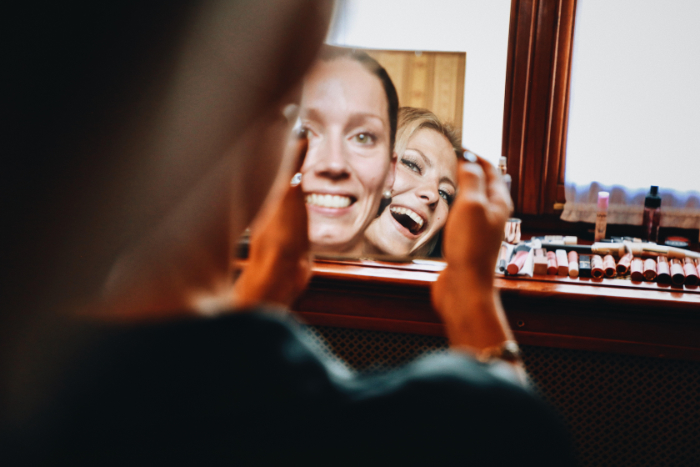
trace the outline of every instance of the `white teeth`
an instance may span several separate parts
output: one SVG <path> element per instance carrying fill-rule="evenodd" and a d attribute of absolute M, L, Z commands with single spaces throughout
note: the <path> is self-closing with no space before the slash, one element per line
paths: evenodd
<path fill-rule="evenodd" d="M 335 208 L 345 208 L 351 204 L 351 199 L 347 196 L 324 194 L 310 194 L 306 196 L 306 203 L 311 205 L 315 205 L 320 207 Z"/>
<path fill-rule="evenodd" d="M 411 210 L 407 208 L 401 207 L 391 207 L 390 210 L 395 213 L 400 214 L 408 215 L 411 219 L 419 225 L 419 227 L 422 227 L 424 222 L 420 215 Z"/>

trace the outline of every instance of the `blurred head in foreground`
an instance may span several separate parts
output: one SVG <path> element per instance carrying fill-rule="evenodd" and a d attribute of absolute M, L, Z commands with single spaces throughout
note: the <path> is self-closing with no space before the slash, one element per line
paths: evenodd
<path fill-rule="evenodd" d="M 362 253 L 365 229 L 376 215 L 383 193 L 392 186 L 395 159 L 393 153 L 398 104 L 397 92 L 386 71 L 373 59 L 363 52 L 326 47 L 304 81 L 300 113 L 302 126 L 307 132 L 309 147 L 302 171 L 302 187 L 305 194 L 309 217 L 309 237 L 313 251 L 336 253 L 357 254 Z"/>
<path fill-rule="evenodd" d="M 396 150 L 398 157 L 390 205 L 372 223 L 366 231 L 366 253 L 421 256 L 429 253 L 438 234 L 446 222 L 450 207 L 456 194 L 458 158 L 461 151 L 461 144 L 457 133 L 451 126 L 440 121 L 438 117 L 428 110 L 403 106 L 399 111 Z"/>
<path fill-rule="evenodd" d="M 3 11 L 7 22 L 0 41 L 7 71 L 2 92 L 3 151 L 9 160 L 2 172 L 1 195 L 4 219 L 12 228 L 2 229 L 3 243 L 13 247 L 3 252 L 2 283 L 3 311 L 0 317 L 0 396 L 20 393 L 15 386 L 30 354 L 24 344 L 44 342 L 30 334 L 61 333 L 50 321 L 53 314 L 73 311 L 100 292 L 107 280 L 115 293 L 108 298 L 115 308 L 153 314 L 189 305 L 190 297 L 216 293 L 230 285 L 230 257 L 233 243 L 262 206 L 276 176 L 292 177 L 281 156 L 289 128 L 281 109 L 299 97 L 300 81 L 316 56 L 327 29 L 333 3 L 324 1 L 174 1 L 167 5 L 128 1 L 105 4 L 88 2 L 14 4 Z M 75 344 L 72 340 L 61 351 Z"/>

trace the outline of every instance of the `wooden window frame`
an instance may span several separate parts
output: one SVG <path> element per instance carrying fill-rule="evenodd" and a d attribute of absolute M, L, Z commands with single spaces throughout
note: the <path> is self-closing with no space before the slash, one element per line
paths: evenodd
<path fill-rule="evenodd" d="M 576 0 L 512 0 L 504 112 L 503 137 L 503 155 L 508 158 L 508 169 L 513 179 L 512 192 L 516 214 L 526 218 L 537 216 L 549 225 L 557 224 L 558 216 L 555 204 L 564 202 L 564 183 L 566 152 L 566 132 L 568 120 L 569 88 L 576 4 Z M 558 227 L 567 228 L 561 220 Z"/>

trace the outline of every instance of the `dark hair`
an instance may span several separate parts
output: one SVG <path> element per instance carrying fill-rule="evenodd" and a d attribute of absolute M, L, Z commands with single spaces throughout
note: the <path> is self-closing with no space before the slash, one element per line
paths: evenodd
<path fill-rule="evenodd" d="M 365 52 L 353 49 L 324 45 L 319 54 L 319 60 L 326 62 L 332 61 L 337 59 L 346 58 L 353 60 L 364 66 L 367 70 L 378 78 L 382 84 L 387 98 L 390 127 L 390 151 L 393 151 L 396 137 L 399 105 L 398 95 L 395 87 L 390 77 L 384 68 L 373 58 Z"/>

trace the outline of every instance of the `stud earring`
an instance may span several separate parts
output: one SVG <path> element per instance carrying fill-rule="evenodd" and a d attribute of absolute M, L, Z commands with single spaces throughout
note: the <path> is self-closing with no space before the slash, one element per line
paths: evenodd
<path fill-rule="evenodd" d="M 384 210 L 391 204 L 392 198 L 392 191 L 390 190 L 385 190 L 383 193 L 378 212 L 377 216 L 381 215 Z"/>

